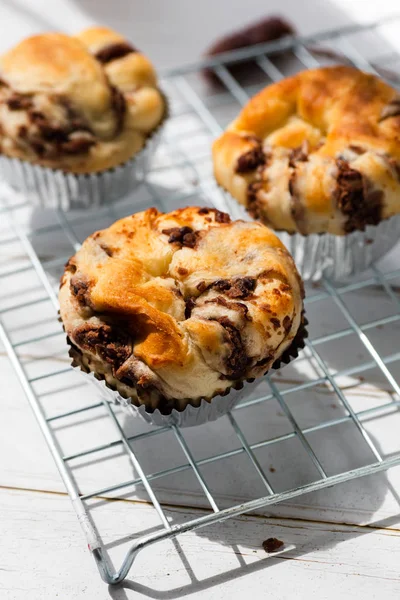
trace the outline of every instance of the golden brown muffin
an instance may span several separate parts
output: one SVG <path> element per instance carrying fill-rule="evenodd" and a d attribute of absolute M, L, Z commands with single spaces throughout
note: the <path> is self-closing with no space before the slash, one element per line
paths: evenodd
<path fill-rule="evenodd" d="M 400 212 L 400 98 L 398 92 L 376 77 L 349 67 L 339 66 L 305 71 L 269 86 L 252 98 L 222 136 L 214 142 L 213 153 L 215 175 L 218 183 L 231 193 L 256 218 L 275 229 L 304 234 L 328 232 L 341 235 L 373 225 Z"/>
<path fill-rule="evenodd" d="M 27 38 L 0 58 L 0 152 L 9 157 L 16 157 L 43 166 L 75 173 L 91 173 L 105 170 L 125 162 L 141 150 L 147 137 L 161 121 L 166 110 L 164 98 L 157 87 L 157 80 L 152 64 L 120 35 L 107 28 L 91 28 L 74 37 L 59 33 L 48 33 Z"/>
<path fill-rule="evenodd" d="M 209 400 L 216 395 L 226 393 L 240 382 L 263 375 L 292 345 L 302 321 L 303 302 L 302 284 L 291 257 L 276 236 L 262 224 L 242 221 L 231 221 L 228 215 L 214 209 L 190 207 L 167 214 L 160 213 L 153 208 L 123 219 L 87 238 L 82 247 L 67 263 L 60 287 L 60 312 L 75 364 L 93 372 L 136 405 L 145 404 L 148 409 L 174 407 L 181 410 L 188 404 L 198 406 L 202 398 Z"/>

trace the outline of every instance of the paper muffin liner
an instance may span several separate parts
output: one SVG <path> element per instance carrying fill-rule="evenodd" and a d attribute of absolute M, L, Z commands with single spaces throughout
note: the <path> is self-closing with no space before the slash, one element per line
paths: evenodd
<path fill-rule="evenodd" d="M 292 256 L 301 275 L 304 280 L 317 281 L 324 276 L 337 281 L 346 279 L 369 268 L 393 248 L 399 240 L 400 234 L 400 215 L 396 215 L 379 223 L 375 226 L 367 226 L 365 231 L 356 231 L 343 236 L 339 236 L 331 234 L 312 234 L 304 236 L 298 233 L 292 234 L 280 231 L 275 232 L 284 244 Z"/>
<path fill-rule="evenodd" d="M 210 399 L 202 398 L 198 407 L 189 404 L 182 410 L 173 408 L 169 414 L 164 414 L 158 409 L 148 410 L 144 404 L 138 406 L 132 403 L 129 398 L 125 398 L 109 383 L 104 379 L 104 375 L 91 372 L 80 362 L 80 355 L 71 345 L 69 354 L 73 359 L 73 367 L 81 372 L 85 376 L 89 376 L 91 382 L 96 385 L 102 396 L 106 399 L 122 406 L 130 414 L 141 418 L 148 423 L 157 426 L 166 426 L 177 425 L 181 427 L 188 427 L 197 426 L 217 419 L 229 412 L 240 401 L 251 394 L 264 379 L 264 377 L 238 382 L 228 389 L 225 394 L 215 396 Z M 299 351 L 305 346 L 305 339 L 308 335 L 306 327 L 308 323 L 303 311 L 301 324 L 291 346 L 272 364 L 272 369 L 278 369 L 284 364 L 288 364 L 292 359 L 297 358 Z M 67 337 L 67 343 L 71 343 Z"/>
<path fill-rule="evenodd" d="M 131 403 L 130 399 L 126 399 L 119 394 L 116 390 L 109 387 L 109 384 L 102 380 L 97 379 L 94 373 L 82 373 L 89 376 L 91 381 L 97 387 L 103 398 L 120 405 L 124 408 L 126 413 L 140 418 L 150 424 L 158 427 L 176 425 L 183 427 L 191 427 L 200 425 L 217 419 L 229 412 L 240 400 L 252 393 L 263 380 L 262 378 L 244 382 L 241 389 L 230 388 L 228 394 L 224 396 L 215 396 L 209 401 L 203 398 L 198 406 L 193 406 L 189 404 L 181 411 L 174 408 L 170 414 L 162 414 L 158 408 L 151 412 L 146 409 L 145 405 L 137 406 Z"/>
<path fill-rule="evenodd" d="M 93 208 L 106 204 L 112 203 L 124 197 L 142 183 L 149 168 L 152 157 L 159 144 L 162 132 L 162 128 L 169 114 L 169 106 L 167 98 L 163 95 L 165 110 L 162 120 L 158 125 L 148 136 L 142 149 L 129 160 L 122 164 L 98 173 L 75 174 L 34 164 L 18 158 L 11 158 L 0 154 L 0 177 L 12 188 L 23 195 L 35 205 L 42 208 L 59 209 L 66 211 Z"/>

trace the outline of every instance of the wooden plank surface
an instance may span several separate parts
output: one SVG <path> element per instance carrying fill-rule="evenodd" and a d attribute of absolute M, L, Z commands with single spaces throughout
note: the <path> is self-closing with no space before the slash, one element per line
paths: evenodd
<path fill-rule="evenodd" d="M 268 510 L 268 516 L 242 517 L 182 536 L 178 542 L 164 542 L 150 547 L 138 556 L 128 583 L 111 589 L 101 581 L 60 478 L 9 361 L 0 346 L 0 393 L 2 410 L 0 428 L 0 597 L 9 600 L 45 600 L 163 598 L 191 597 L 212 600 L 273 597 L 277 600 L 291 598 L 400 598 L 398 565 L 400 468 L 303 497 Z M 227 30 L 276 9 L 276 3 L 253 0 L 245 3 L 210 0 L 184 7 L 179 0 L 152 3 L 101 2 L 60 0 L 49 4 L 47 0 L 11 2 L 0 0 L 1 50 L 29 33 L 56 28 L 74 31 L 93 22 L 102 22 L 122 29 L 162 67 L 196 59 L 208 42 Z M 133 486 L 117 492 L 119 500 L 94 499 L 89 503 L 103 539 L 117 567 L 134 537 L 159 526 L 154 509 L 147 504 L 142 488 Z M 350 23 L 346 10 L 358 20 L 372 20 L 395 9 L 390 1 L 358 3 L 341 0 L 326 6 L 314 0 L 300 3 L 285 0 L 278 6 L 306 33 Z M 242 455 L 202 470 L 221 508 L 262 495 L 266 492 Z M 310 435 L 309 441 L 331 473 L 365 464 L 372 459 L 353 426 L 344 421 L 339 429 L 331 428 Z M 309 481 L 316 475 L 300 445 L 291 440 L 257 455 L 276 491 Z M 155 489 L 171 522 L 181 522 L 205 513 L 206 501 L 193 475 L 187 471 L 155 482 Z M 116 448 L 70 464 L 84 493 L 136 476 L 127 458 Z M 98 394 L 76 374 L 45 379 L 36 386 L 47 416 L 98 401 Z M 90 419 L 80 416 L 58 422 L 54 429 L 64 454 L 116 439 L 102 408 L 93 411 Z M 330 388 L 316 386 L 287 401 L 303 428 L 347 415 Z M 396 397 L 378 369 L 339 380 L 354 410 L 363 410 L 388 403 Z M 224 420 L 184 434 L 196 459 L 237 447 L 237 439 Z M 19 351 L 27 373 L 44 373 L 68 366 L 61 334 L 40 345 L 25 346 Z M 238 419 L 252 443 L 288 431 L 287 420 L 277 404 L 269 403 Z M 137 448 L 147 473 L 184 462 L 180 449 L 171 438 L 158 436 Z M 365 427 L 384 457 L 399 450 L 399 413 L 391 412 L 365 422 Z M 13 339 L 54 330 L 57 325 L 50 305 L 38 306 L 15 316 Z M 350 307 L 361 323 L 393 312 L 393 307 L 383 293 L 375 289 L 367 295 L 351 295 Z M 334 343 L 320 348 L 333 373 L 348 366 L 348 355 L 354 363 L 366 361 L 367 353 L 354 335 L 346 339 L 346 352 Z M 16 302 L 18 298 L 37 300 L 43 292 L 34 275 L 27 273 L 0 291 L 0 310 Z M 313 306 L 314 335 L 321 335 L 348 326 L 333 304 Z M 398 351 L 399 326 L 395 323 L 369 332 L 382 354 Z M 308 363 L 299 361 L 275 377 L 281 390 L 311 377 Z M 0 268 L 17 268 L 27 263 L 18 243 L 0 255 Z M 263 540 L 274 535 L 286 543 L 280 555 L 267 556 L 260 546 Z M 53 258 L 54 240 L 46 236 L 34 247 L 43 260 Z M 127 434 L 144 432 L 146 424 L 120 416 Z M 71 254 L 71 245 L 65 238 L 57 240 L 57 256 Z M 44 223 L 49 216 L 36 211 L 25 218 L 34 226 Z M 398 253 L 389 258 L 389 269 L 398 267 Z M 170 190 L 161 186 L 158 193 L 168 201 Z M 384 39 L 399 45 L 397 32 Z M 400 379 L 399 366 L 391 365 L 392 373 Z M 230 118 L 230 113 L 221 115 L 221 122 Z M 190 23 L 195 23 L 195 35 L 191 33 Z M 50 317 L 43 321 L 43 308 Z"/>
<path fill-rule="evenodd" d="M 219 600 L 250 597 L 261 598 L 271 594 L 278 600 L 294 597 L 327 598 L 329 589 L 336 597 L 349 598 L 354 594 L 365 598 L 396 599 L 400 593 L 400 579 L 397 561 L 392 559 L 398 552 L 400 532 L 399 524 L 382 523 L 383 529 L 342 525 L 325 522 L 289 519 L 243 517 L 180 537 L 178 542 L 163 542 L 139 553 L 132 571 L 133 581 L 108 589 L 99 578 L 95 564 L 82 542 L 82 535 L 68 499 L 65 495 L 0 489 L 0 525 L 2 533 L 2 548 L 0 574 L 0 594 L 8 600 L 24 600 L 28 597 L 40 600 L 53 600 L 57 597 L 70 600 L 87 598 L 125 600 L 142 597 L 159 598 L 177 598 L 186 596 Z M 99 518 L 109 546 L 123 537 L 134 508 L 144 529 L 156 525 L 153 509 L 143 504 L 121 501 L 114 502 L 112 511 L 104 509 Z M 278 554 L 268 556 L 260 546 L 267 537 L 276 537 L 286 544 Z M 200 513 L 194 510 L 167 508 L 166 512 L 171 519 L 192 518 Z"/>

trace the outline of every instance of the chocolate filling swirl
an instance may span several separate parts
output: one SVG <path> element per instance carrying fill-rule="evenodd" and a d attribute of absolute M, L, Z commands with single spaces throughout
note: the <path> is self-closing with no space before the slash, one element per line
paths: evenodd
<path fill-rule="evenodd" d="M 251 361 L 251 360 L 247 355 L 239 331 L 227 317 L 214 318 L 224 329 L 227 343 L 231 346 L 231 351 L 229 355 L 226 359 L 227 376 L 231 379 L 235 380 L 243 377 Z"/>
<path fill-rule="evenodd" d="M 88 125 L 83 118 L 79 116 L 67 102 L 65 99 L 60 99 L 60 105 L 64 108 L 65 114 L 65 122 L 61 123 L 56 123 L 43 113 L 43 112 L 29 108 L 27 112 L 27 116 L 30 123 L 30 126 L 21 126 L 18 132 L 20 143 L 28 145 L 37 155 L 43 158 L 55 158 L 63 154 L 70 154 L 70 155 L 87 153 L 92 146 L 96 143 L 93 135 Z"/>
<path fill-rule="evenodd" d="M 367 225 L 377 225 L 381 220 L 382 210 L 383 192 L 379 190 L 372 190 L 368 189 L 368 182 L 364 180 L 363 176 L 359 171 L 352 169 L 346 161 L 339 159 L 336 162 L 338 170 L 336 195 L 337 197 L 337 205 L 347 219 L 344 225 L 345 232 L 348 233 L 358 230 L 364 231 Z"/>
<path fill-rule="evenodd" d="M 82 348 L 90 352 L 94 352 L 105 361 L 113 366 L 114 371 L 126 361 L 132 353 L 132 345 L 128 335 L 121 330 L 107 324 L 97 325 L 86 323 L 76 329 L 74 336 L 76 343 Z"/>

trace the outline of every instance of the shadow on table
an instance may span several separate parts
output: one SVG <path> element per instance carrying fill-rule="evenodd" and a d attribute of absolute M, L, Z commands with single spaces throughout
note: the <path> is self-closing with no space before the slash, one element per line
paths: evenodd
<path fill-rule="evenodd" d="M 135 562 L 127 580 L 116 586 L 109 586 L 110 596 L 115 600 L 123 600 L 129 597 L 125 590 L 131 590 L 152 598 L 168 599 L 181 598 L 197 592 L 207 590 L 232 580 L 258 571 L 262 569 L 279 565 L 283 560 L 306 559 L 307 554 L 316 550 L 323 551 L 335 546 L 337 542 L 333 538 L 340 538 L 340 528 L 335 537 L 335 523 L 322 522 L 316 531 L 306 525 L 308 520 L 294 517 L 291 521 L 291 528 L 307 528 L 307 542 L 297 547 L 290 544 L 276 556 L 269 555 L 247 565 L 247 557 L 256 556 L 252 552 L 260 548 L 264 539 L 275 536 L 279 522 L 279 505 L 274 508 L 275 519 L 266 519 L 263 532 L 259 532 L 259 539 L 254 539 L 254 546 L 250 546 L 239 536 L 247 524 L 236 525 L 234 535 L 223 535 L 229 530 L 226 524 L 217 527 L 211 526 L 196 531 L 196 535 L 213 543 L 221 544 L 232 549 L 232 554 L 238 562 L 238 566 L 206 578 L 196 576 L 196 566 L 201 559 L 202 545 L 199 539 L 200 556 L 192 550 L 187 553 L 182 547 L 178 538 L 171 541 L 179 558 L 186 575 L 190 578 L 190 583 L 178 585 L 172 589 L 162 590 L 135 581 Z M 378 495 L 382 503 L 388 491 L 393 494 L 400 505 L 400 499 L 383 473 L 339 487 L 329 491 L 334 495 L 350 494 L 355 504 L 366 494 L 373 493 L 375 501 L 377 499 L 376 490 L 380 490 Z M 372 523 L 364 527 L 347 527 L 346 532 L 346 540 L 366 535 L 376 529 L 390 527 L 398 524 L 398 514 Z M 162 577 L 167 570 L 176 571 L 176 565 L 172 568 L 170 551 L 160 563 L 160 558 L 154 566 L 155 575 L 158 571 Z M 240 543 L 240 548 L 229 539 L 233 537 Z M 288 543 L 284 536 L 279 536 L 282 541 Z M 374 504 L 373 508 L 378 509 L 380 505 Z M 175 525 L 172 517 L 169 524 Z M 321 528 L 327 531 L 321 534 Z M 184 582 L 188 579 L 181 576 Z M 318 520 L 310 519 L 318 524 Z M 291 533 L 286 534 L 290 538 Z"/>
<path fill-rule="evenodd" d="M 376 452 L 385 460 L 400 450 L 387 442 L 395 438 L 400 424 L 398 398 L 385 373 L 373 360 L 358 334 L 349 327 L 348 321 L 329 295 L 320 299 L 308 304 L 310 338 L 329 375 L 335 375 L 330 383 L 310 347 L 296 360 L 273 375 L 273 382 L 282 402 L 271 396 L 271 389 L 263 383 L 253 395 L 248 406 L 233 410 L 235 419 L 274 492 L 279 493 L 307 484 L 321 478 L 309 449 L 329 477 L 377 462 Z M 274 520 L 265 521 L 265 532 L 249 546 L 249 553 L 260 548 L 263 540 L 274 535 L 276 519 L 291 518 L 293 527 L 307 527 L 308 518 L 321 523 L 318 532 L 308 529 L 306 544 L 285 550 L 278 556 L 270 556 L 253 564 L 246 564 L 247 537 L 239 540 L 240 548 L 232 540 L 228 526 L 219 525 L 197 530 L 195 535 L 231 548 L 240 566 L 226 572 L 198 581 L 194 573 L 198 557 L 187 556 L 177 539 L 173 544 L 192 583 L 163 592 L 128 580 L 109 593 L 115 600 L 124 598 L 124 587 L 155 598 L 178 598 L 279 563 L 283 560 L 299 558 L 318 548 L 325 549 L 336 545 L 331 524 L 348 523 L 356 527 L 346 529 L 346 539 L 364 535 L 376 528 L 390 527 L 398 522 L 396 505 L 400 506 L 400 496 L 385 473 L 379 473 L 260 510 Z M 182 430 L 186 443 L 199 468 L 200 473 L 220 509 L 266 495 L 266 489 L 227 419 L 223 417 L 215 422 L 199 427 Z M 342 296 L 349 311 L 359 325 L 398 313 L 398 303 L 375 284 L 365 290 L 350 292 Z M 185 460 L 180 447 L 162 433 L 151 437 L 148 444 L 133 443 L 133 449 L 145 472 L 155 474 L 170 465 L 181 465 Z M 178 489 L 182 504 L 205 507 L 207 502 L 195 477 L 181 479 L 183 472 L 154 479 L 151 485 L 161 503 L 176 502 Z M 368 329 L 366 334 L 383 357 L 397 350 L 398 328 L 397 323 Z M 127 415 L 123 421 L 126 435 L 132 436 L 151 427 Z M 379 511 L 384 501 L 391 497 L 394 516 L 382 519 Z M 390 373 L 400 381 L 399 361 L 390 363 Z M 309 288 L 309 297 L 323 294 L 323 285 Z M 134 497 L 148 500 L 143 488 L 136 487 Z M 209 463 L 206 458 L 227 452 L 227 457 Z M 171 513 L 170 525 L 181 523 L 181 515 Z M 359 419 L 353 420 L 349 411 L 359 414 Z M 241 534 L 238 527 L 235 539 Z M 347 332 L 337 337 L 338 331 Z M 306 443 L 300 441 L 302 434 Z"/>
<path fill-rule="evenodd" d="M 179 598 L 203 590 L 207 590 L 231 580 L 278 564 L 282 561 L 304 557 L 316 549 L 325 550 L 335 546 L 340 536 L 340 528 L 334 536 L 335 526 L 345 523 L 355 526 L 346 528 L 346 539 L 359 537 L 379 528 L 390 527 L 398 523 L 398 515 L 376 520 L 374 516 L 388 495 L 392 496 L 400 508 L 400 497 L 384 472 L 358 479 L 310 495 L 299 504 L 296 500 L 268 507 L 262 511 L 266 516 L 264 528 L 257 528 L 258 539 L 249 541 L 245 531 L 246 523 L 238 524 L 233 535 L 227 523 L 196 530 L 197 536 L 230 548 L 238 563 L 237 567 L 210 577 L 198 580 L 195 573 L 199 557 L 192 549 L 186 554 L 178 538 L 172 542 L 191 583 L 164 591 L 135 582 L 135 563 L 132 568 L 132 580 L 127 580 L 118 586 L 108 588 L 113 600 L 122 600 L 127 597 L 125 590 L 130 589 L 152 598 Z M 311 447 L 329 475 L 374 462 L 375 458 L 354 425 L 352 429 L 334 432 L 318 438 L 310 438 Z M 316 476 L 310 472 L 310 465 L 299 454 L 299 445 L 281 447 L 281 462 L 278 467 L 277 455 L 257 453 L 257 459 L 276 492 L 306 484 Z M 225 459 L 220 461 L 222 469 L 216 469 L 214 473 L 201 469 L 202 475 L 220 508 L 228 506 L 226 485 L 232 498 L 235 493 L 240 497 L 232 505 L 246 499 L 258 497 L 263 494 L 261 486 L 257 496 L 255 480 L 247 481 L 251 468 L 250 462 L 245 471 L 241 465 L 239 475 L 234 464 Z M 277 556 L 269 556 L 248 565 L 246 557 L 260 548 L 264 539 L 275 536 L 281 519 L 290 518 L 292 528 L 307 529 L 307 542 L 297 547 L 290 544 Z M 185 438 L 197 461 L 201 442 L 211 450 L 212 437 L 218 435 L 222 446 L 224 417 L 220 421 L 183 431 Z M 147 460 L 140 450 L 140 444 L 132 446 L 147 474 L 156 472 L 157 456 L 168 451 L 160 436 L 153 436 L 152 451 Z M 276 437 L 276 427 L 267 419 L 267 409 L 263 419 L 259 411 L 256 418 L 258 428 L 263 430 L 265 439 Z M 248 438 L 256 423 L 250 418 L 246 421 L 244 414 L 253 410 L 251 406 L 243 410 L 241 426 Z M 315 399 L 311 399 L 310 406 L 303 405 L 296 412 L 297 423 L 311 413 Z M 183 508 L 175 513 L 165 506 L 171 526 L 182 522 Z M 337 421 L 347 422 L 348 413 L 337 404 L 332 409 Z M 152 487 L 161 503 L 168 489 L 155 480 Z M 133 424 L 137 420 L 127 416 L 123 425 L 127 435 L 132 435 L 136 429 Z M 368 438 L 385 459 L 391 455 L 381 449 L 380 440 L 370 433 Z M 180 488 L 175 479 L 173 494 L 179 489 L 184 503 L 191 502 L 187 487 Z M 166 555 L 164 564 L 157 563 L 154 569 L 164 573 L 168 570 L 171 559 Z M 142 488 L 136 488 L 134 498 L 148 499 Z M 321 389 L 318 394 L 320 404 L 330 411 Z M 338 399 L 329 391 L 329 405 Z M 335 451 L 339 455 L 329 462 L 327 456 Z M 248 486 L 249 493 L 245 499 L 242 490 Z M 203 502 L 193 502 L 191 510 L 196 503 L 204 506 L 206 501 L 203 495 Z M 284 528 L 283 533 L 290 539 L 291 533 Z M 319 527 L 313 530 L 312 522 L 320 523 Z M 376 391 L 379 396 L 383 392 L 378 384 Z M 357 528 L 357 524 L 366 522 L 367 526 Z M 368 432 L 368 421 L 363 421 L 363 425 Z M 269 400 L 259 406 L 265 408 Z M 199 540 L 200 553 L 204 551 Z M 307 527 L 309 514 L 311 527 Z M 296 362 L 290 369 L 296 370 Z M 194 488 L 189 491 L 194 495 Z"/>
<path fill-rule="evenodd" d="M 189 584 L 165 591 L 155 589 L 137 582 L 126 580 L 122 583 L 108 588 L 110 596 L 114 600 L 129 600 L 130 596 L 127 594 L 127 590 L 131 590 L 144 596 L 162 600 L 171 600 L 188 596 L 192 594 L 211 589 L 233 580 L 256 572 L 269 567 L 271 568 L 280 564 L 282 560 L 292 560 L 303 557 L 310 551 L 314 550 L 312 537 L 310 533 L 310 541 L 307 546 L 294 550 L 290 549 L 290 554 L 286 557 L 283 551 L 279 556 L 269 556 L 252 564 L 246 564 L 241 556 L 236 552 L 233 545 L 232 549 L 238 558 L 239 566 L 223 573 L 198 581 L 189 562 L 177 540 L 173 541 L 176 551 L 180 557 L 184 567 L 191 580 Z M 323 538 L 318 537 L 318 550 L 325 550 L 332 546 L 330 540 L 332 533 L 327 531 L 325 544 Z M 383 528 L 398 524 L 398 516 L 383 520 L 375 525 L 379 528 Z M 357 531 L 347 535 L 346 539 L 355 538 L 371 532 L 365 527 L 365 531 Z"/>

